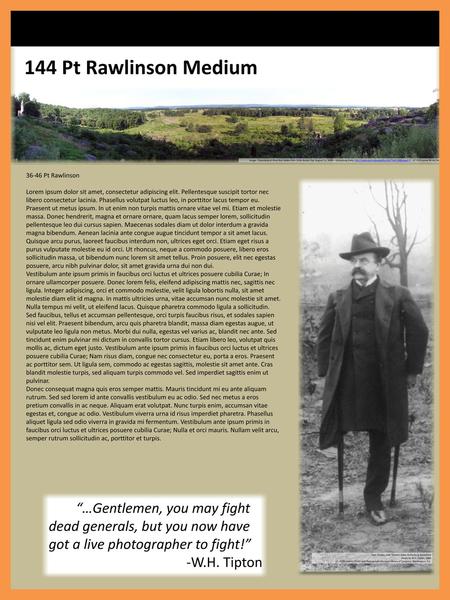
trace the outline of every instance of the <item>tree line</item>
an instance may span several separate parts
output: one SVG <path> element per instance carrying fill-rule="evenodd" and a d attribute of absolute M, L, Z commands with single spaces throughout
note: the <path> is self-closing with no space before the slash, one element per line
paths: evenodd
<path fill-rule="evenodd" d="M 219 108 L 207 108 L 203 109 L 203 115 L 210 116 L 224 115 L 232 117 L 253 117 L 260 118 L 273 116 L 304 117 L 311 117 L 314 115 L 320 115 L 334 118 L 338 114 L 344 112 L 347 118 L 357 120 L 367 120 L 397 115 L 400 109 L 406 111 L 406 109 L 390 108 L 345 108 L 340 109 L 321 107 L 312 107 L 310 108 L 300 107 L 225 107 Z"/>
<path fill-rule="evenodd" d="M 23 93 L 18 96 L 12 96 L 12 108 L 14 116 L 18 116 L 23 107 L 23 116 L 39 117 L 54 124 L 62 124 L 66 126 L 78 126 L 102 129 L 124 130 L 131 127 L 135 127 L 145 123 L 146 117 L 143 111 L 120 109 L 96 108 L 70 108 L 58 105 L 54 105 L 39 103 L 35 99 L 31 99 L 28 93 Z"/>

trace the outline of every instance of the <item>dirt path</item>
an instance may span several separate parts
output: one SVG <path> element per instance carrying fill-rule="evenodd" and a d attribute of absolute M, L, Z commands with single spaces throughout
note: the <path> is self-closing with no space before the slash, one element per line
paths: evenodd
<path fill-rule="evenodd" d="M 412 560 L 399 566 L 391 564 L 381 565 L 360 564 L 349 566 L 326 566 L 312 562 L 312 553 L 428 553 L 432 552 L 432 523 L 433 489 L 431 471 L 419 473 L 406 464 L 400 463 L 396 497 L 398 502 L 394 508 L 389 508 L 390 486 L 384 497 L 388 521 L 385 525 L 375 526 L 368 520 L 363 501 L 364 470 L 366 462 L 365 449 L 361 451 L 361 437 L 366 434 L 358 434 L 349 439 L 345 451 L 347 467 L 344 482 L 344 498 L 345 508 L 343 517 L 338 514 L 337 467 L 336 449 L 324 452 L 308 447 L 303 463 L 306 468 L 303 474 L 302 501 L 302 570 L 345 570 L 377 571 L 408 570 L 430 571 L 431 565 Z"/>

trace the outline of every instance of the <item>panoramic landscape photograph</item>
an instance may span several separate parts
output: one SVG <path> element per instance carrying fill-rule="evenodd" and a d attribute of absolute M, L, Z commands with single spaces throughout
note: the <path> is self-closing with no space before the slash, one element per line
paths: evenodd
<path fill-rule="evenodd" d="M 12 102 L 13 135 L 12 152 L 13 160 L 110 161 L 281 159 L 378 159 L 401 158 L 434 159 L 438 157 L 438 56 L 436 48 L 357 48 L 288 48 L 266 49 L 208 48 L 208 63 L 193 61 L 196 71 L 177 68 L 181 63 L 182 49 L 159 49 L 164 55 L 164 63 L 142 63 L 142 54 L 123 59 L 147 49 L 76 49 L 76 56 L 65 49 L 64 59 L 55 59 L 55 49 L 15 48 L 14 52 Z M 232 62 L 244 53 L 246 63 Z M 29 60 L 32 50 L 37 59 Z"/>
<path fill-rule="evenodd" d="M 140 160 L 276 158 L 308 158 L 312 159 L 355 158 L 436 158 L 438 154 L 438 103 L 422 108 L 394 107 L 381 108 L 289 107 L 274 106 L 190 107 L 133 110 L 115 109 L 79 109 L 40 103 L 25 93 L 13 98 L 14 134 L 14 158 L 19 160 Z"/>

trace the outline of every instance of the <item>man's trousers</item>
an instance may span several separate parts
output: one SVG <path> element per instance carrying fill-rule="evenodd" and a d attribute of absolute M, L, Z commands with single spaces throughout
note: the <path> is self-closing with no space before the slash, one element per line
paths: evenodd
<path fill-rule="evenodd" d="M 391 454 L 391 446 L 385 433 L 380 431 L 373 430 L 369 430 L 369 457 L 367 469 L 366 482 L 364 490 L 364 498 L 367 510 L 383 510 L 383 505 L 381 498 L 382 494 L 388 486 L 390 472 Z"/>

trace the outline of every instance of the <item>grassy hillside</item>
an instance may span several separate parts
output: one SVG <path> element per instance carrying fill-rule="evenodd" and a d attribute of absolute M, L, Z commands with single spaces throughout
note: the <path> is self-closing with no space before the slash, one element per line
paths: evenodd
<path fill-rule="evenodd" d="M 78 126 L 69 126 L 47 122 L 39 119 L 28 117 L 14 119 L 13 130 L 13 150 L 14 158 L 18 160 L 155 160 L 189 158 L 188 154 L 181 151 L 174 145 L 169 143 L 146 139 L 139 135 L 113 132 L 106 132 Z"/>
<path fill-rule="evenodd" d="M 15 119 L 13 136 L 14 142 L 14 154 L 15 158 L 26 160 L 84 160 L 86 152 L 81 145 L 76 143 L 72 136 L 66 128 L 59 128 L 31 117 L 25 117 L 21 119 Z"/>

